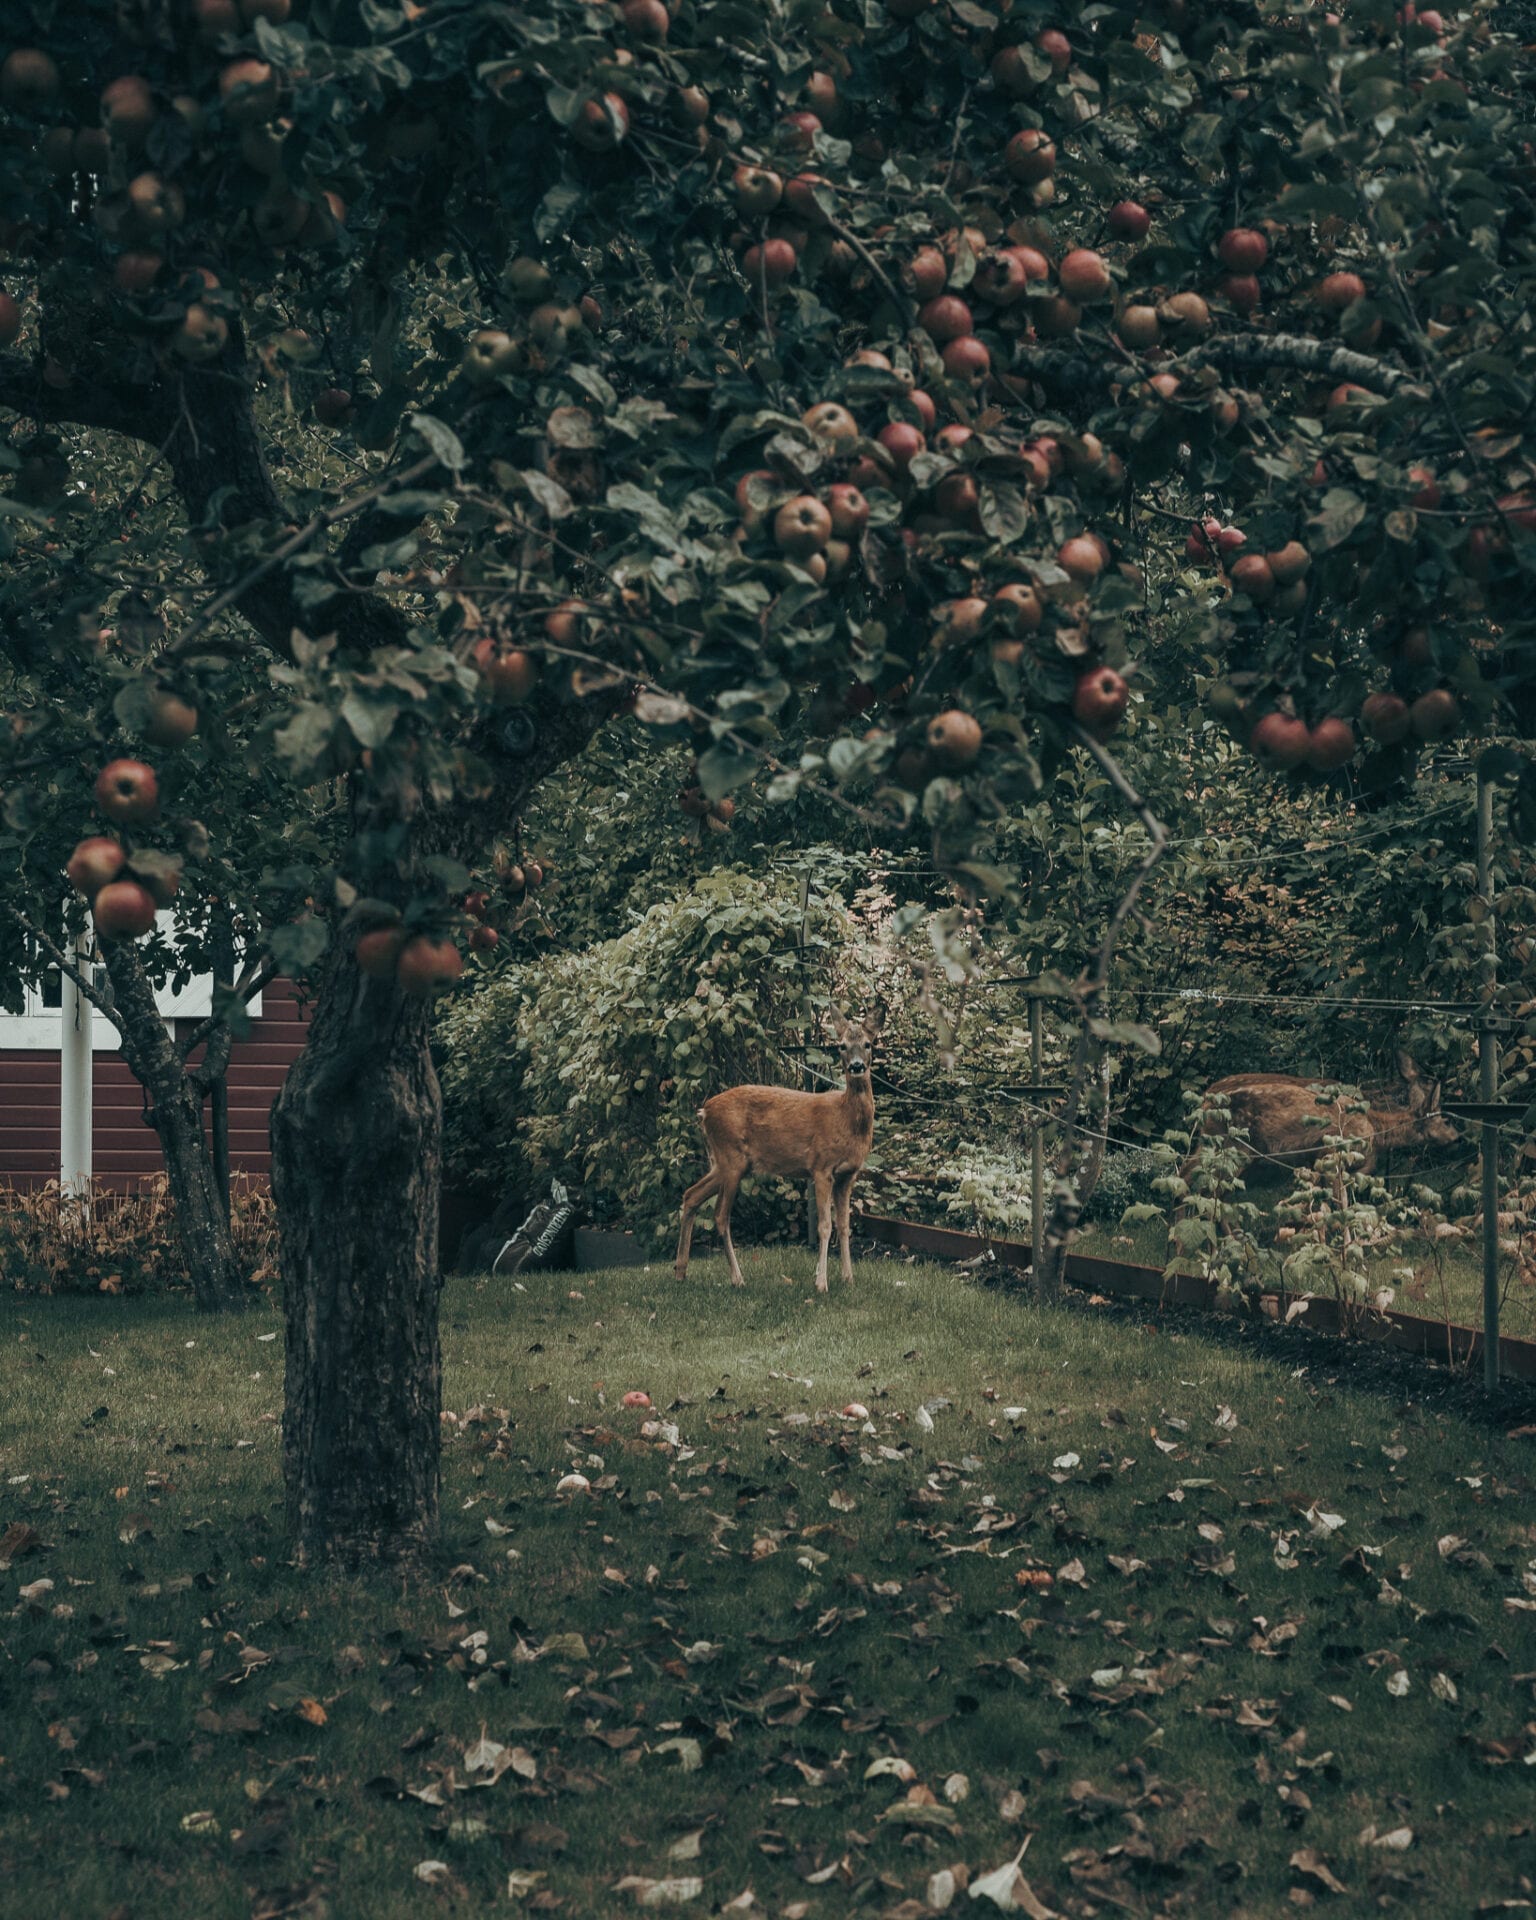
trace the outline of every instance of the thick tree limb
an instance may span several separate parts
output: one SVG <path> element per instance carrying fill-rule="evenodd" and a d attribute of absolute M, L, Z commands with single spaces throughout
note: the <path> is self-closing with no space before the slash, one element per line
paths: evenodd
<path fill-rule="evenodd" d="M 1386 362 L 1342 346 L 1304 336 L 1219 335 L 1159 364 L 1157 371 L 1191 372 L 1209 364 L 1235 374 L 1287 369 L 1322 379 L 1352 383 L 1388 396 L 1401 391 L 1424 393 L 1411 374 Z M 1139 368 L 1135 362 L 1117 361 L 1093 363 L 1080 354 L 1057 348 L 1022 349 L 1011 372 L 1063 391 L 1105 388 L 1117 382 L 1125 384 L 1135 380 Z"/>

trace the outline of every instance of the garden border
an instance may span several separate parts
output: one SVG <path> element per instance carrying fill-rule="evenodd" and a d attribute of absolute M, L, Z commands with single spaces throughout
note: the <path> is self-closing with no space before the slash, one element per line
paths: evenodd
<path fill-rule="evenodd" d="M 1216 1312 L 1217 1283 L 1186 1275 L 1166 1280 L 1161 1269 L 1068 1251 L 1065 1270 L 1068 1281 L 1123 1297 Z M 1383 1344 L 1454 1368 L 1473 1369 L 1483 1350 L 1482 1330 L 1390 1310 L 1368 1321 L 1360 1337 L 1368 1344 Z M 987 1252 L 1024 1272 L 1031 1267 L 1031 1246 L 864 1212 L 857 1216 L 857 1231 L 878 1242 L 941 1258 L 968 1259 Z M 1500 1376 L 1504 1379 L 1536 1382 L 1536 1341 L 1501 1335 L 1499 1341 Z M 1342 1321 L 1337 1302 L 1312 1296 L 1299 1320 L 1314 1332 L 1340 1334 Z M 1283 1322 L 1290 1306 L 1304 1297 L 1277 1291 L 1275 1320 Z"/>

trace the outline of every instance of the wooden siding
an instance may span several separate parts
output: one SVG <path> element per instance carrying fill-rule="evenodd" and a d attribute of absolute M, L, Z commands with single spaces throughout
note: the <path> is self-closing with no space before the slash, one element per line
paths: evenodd
<path fill-rule="evenodd" d="M 233 1045 L 228 1079 L 231 1168 L 235 1172 L 265 1180 L 270 1171 L 269 1114 L 290 1064 L 305 1043 L 306 1021 L 290 982 L 281 979 L 264 990 L 262 1015 L 253 1024 L 250 1038 Z M 59 1159 L 59 1062 L 57 1052 L 0 1049 L 0 1184 L 32 1186 L 57 1178 Z M 164 1170 L 158 1136 L 142 1119 L 143 1093 L 118 1054 L 97 1054 L 93 1061 L 93 1170 L 96 1178 L 113 1187 L 131 1187 L 154 1177 Z M 176 1022 L 183 1037 L 196 1022 Z"/>

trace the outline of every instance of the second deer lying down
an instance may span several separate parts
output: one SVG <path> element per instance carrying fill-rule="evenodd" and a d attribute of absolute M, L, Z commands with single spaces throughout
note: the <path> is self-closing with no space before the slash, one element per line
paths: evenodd
<path fill-rule="evenodd" d="M 1201 1131 L 1225 1131 L 1227 1125 L 1246 1130 L 1251 1151 L 1250 1165 L 1266 1162 L 1292 1166 L 1312 1164 L 1324 1150 L 1324 1136 L 1336 1130 L 1358 1137 L 1364 1149 L 1362 1172 L 1374 1169 L 1378 1149 L 1411 1144 L 1449 1145 L 1460 1138 L 1457 1127 L 1439 1111 L 1439 1083 L 1425 1084 L 1410 1057 L 1399 1053 L 1398 1062 L 1404 1085 L 1402 1095 L 1394 1100 L 1373 1092 L 1367 1111 L 1346 1111 L 1335 1120 L 1334 1107 L 1321 1096 L 1326 1080 L 1267 1073 L 1241 1074 L 1220 1080 L 1208 1089 L 1205 1098 L 1224 1097 L 1229 1104 L 1229 1120 L 1220 1122 L 1210 1113 L 1202 1115 Z"/>
<path fill-rule="evenodd" d="M 810 1177 L 815 1187 L 819 1232 L 818 1291 L 826 1291 L 832 1216 L 835 1204 L 843 1280 L 853 1281 L 849 1220 L 852 1188 L 871 1150 L 874 1114 L 870 1068 L 873 1046 L 883 1023 L 883 1008 L 857 1026 L 834 1013 L 846 1084 L 841 1091 L 815 1094 L 765 1085 L 742 1085 L 711 1097 L 699 1110 L 710 1161 L 710 1170 L 684 1193 L 675 1272 L 679 1280 L 687 1274 L 694 1217 L 705 1200 L 717 1195 L 715 1222 L 727 1256 L 732 1285 L 745 1285 L 730 1232 L 730 1211 L 743 1176 L 750 1173 L 794 1179 Z"/>

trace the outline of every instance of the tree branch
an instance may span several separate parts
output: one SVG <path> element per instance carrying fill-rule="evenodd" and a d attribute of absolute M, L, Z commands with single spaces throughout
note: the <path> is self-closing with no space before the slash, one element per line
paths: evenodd
<path fill-rule="evenodd" d="M 77 988 L 121 1035 L 124 1031 L 123 1022 L 114 1005 L 99 990 L 92 979 L 78 968 L 58 945 L 19 909 L 12 906 L 6 909 L 9 916 Z"/>
<path fill-rule="evenodd" d="M 1054 1295 L 1060 1288 L 1066 1250 L 1083 1208 L 1072 1178 L 1078 1117 L 1090 1078 L 1102 1051 L 1103 1043 L 1093 1029 L 1109 979 L 1118 939 L 1143 887 L 1167 847 L 1166 830 L 1102 742 L 1075 723 L 1071 729 L 1076 742 L 1089 752 L 1124 803 L 1141 819 L 1151 843 L 1126 890 L 1109 916 L 1092 969 L 1080 992 L 1081 1019 L 1065 1106 L 1058 1119 L 1063 1141 L 1057 1159 L 1051 1205 L 1042 1240 L 1041 1271 L 1035 1278 L 1043 1292 Z"/>
<path fill-rule="evenodd" d="M 1285 368 L 1323 378 L 1353 383 L 1387 396 L 1403 391 L 1429 397 L 1406 371 L 1348 348 L 1302 336 L 1277 334 L 1268 336 L 1218 336 L 1160 364 L 1156 371 L 1190 372 L 1208 364 L 1241 373 Z M 1134 378 L 1141 363 L 1118 361 L 1094 363 L 1063 349 L 1039 348 L 1022 350 L 1011 372 L 1066 391 L 1099 388 Z"/>
<path fill-rule="evenodd" d="M 233 986 L 233 994 L 241 1005 L 246 1004 L 276 976 L 277 964 L 268 954 L 258 961 L 251 960 Z M 195 1027 L 189 1037 L 180 1043 L 178 1051 L 184 1063 L 192 1053 L 219 1030 L 228 1037 L 229 1026 L 227 1014 L 211 1014 Z M 203 1066 L 193 1071 L 193 1078 L 201 1086 L 217 1077 L 217 1073 L 210 1071 L 206 1057 Z"/>

